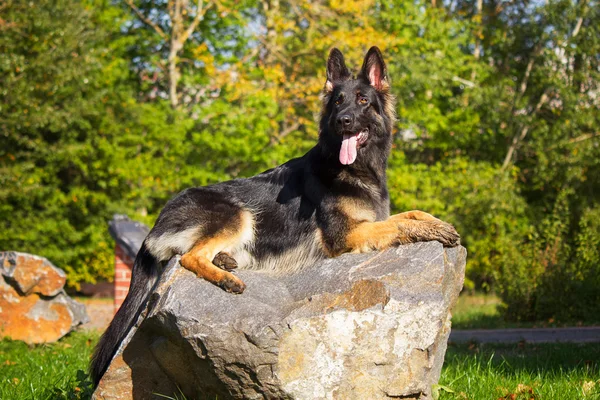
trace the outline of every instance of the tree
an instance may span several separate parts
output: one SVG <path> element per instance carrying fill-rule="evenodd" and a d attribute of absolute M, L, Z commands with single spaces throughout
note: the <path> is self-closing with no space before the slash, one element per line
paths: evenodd
<path fill-rule="evenodd" d="M 207 79 L 200 77 L 227 63 L 231 58 L 230 52 L 236 52 L 245 45 L 244 35 L 235 24 L 237 20 L 245 18 L 242 11 L 249 6 L 243 2 L 223 1 L 199 1 L 180 0 L 158 1 L 144 0 L 140 1 L 124 0 L 125 4 L 137 18 L 127 26 L 130 34 L 135 35 L 138 39 L 133 45 L 133 62 L 138 73 L 150 83 L 151 96 L 167 95 L 171 105 L 174 109 L 182 103 L 189 107 L 199 103 L 205 95 L 213 89 Z"/>
<path fill-rule="evenodd" d="M 396 133 L 388 175 L 393 211 L 422 208 L 457 225 L 469 252 L 467 287 L 500 291 L 512 318 L 588 318 L 598 312 L 597 284 L 600 280 L 597 251 L 600 168 L 599 98 L 600 66 L 600 8 L 595 0 L 556 0 L 540 3 L 489 0 L 442 2 L 392 0 L 331 2 L 266 0 L 193 2 L 184 0 L 85 0 L 42 1 L 27 3 L 7 0 L 0 8 L 0 213 L 0 248 L 30 251 L 47 256 L 69 271 L 69 284 L 109 275 L 111 250 L 105 224 L 116 211 L 151 224 L 168 198 L 183 188 L 252 175 L 305 153 L 317 139 L 321 92 L 325 79 L 324 61 L 330 48 L 338 46 L 356 69 L 369 46 L 377 45 L 383 50 L 398 103 Z M 559 289 L 566 294 L 560 298 L 550 295 Z"/>
<path fill-rule="evenodd" d="M 100 167 L 111 155 L 103 152 L 102 138 L 93 134 L 105 121 L 101 111 L 108 90 L 102 83 L 102 61 L 105 49 L 101 45 L 103 33 L 96 30 L 88 12 L 79 3 L 46 1 L 32 2 L 9 1 L 4 3 L 2 14 L 2 34 L 0 38 L 0 76 L 4 86 L 0 96 L 0 169 L 0 219 L 1 223 L 0 248 L 27 251 L 47 256 L 70 273 L 83 268 L 76 276 L 91 279 L 90 273 L 106 274 L 107 268 L 108 241 L 104 231 L 98 230 L 97 222 L 106 216 L 106 205 L 111 188 L 101 189 L 106 179 L 110 180 L 110 172 Z"/>
<path fill-rule="evenodd" d="M 587 282 L 596 282 L 600 272 L 593 263 L 583 263 L 577 258 L 587 250 L 581 248 L 582 229 L 591 235 L 592 225 L 585 221 L 597 207 L 599 143 L 598 86 L 600 81 L 598 29 L 599 16 L 597 3 L 584 0 L 535 3 L 487 1 L 473 11 L 473 2 L 457 2 L 454 11 L 447 10 L 455 20 L 475 20 L 481 27 L 480 45 L 476 46 L 491 67 L 486 77 L 479 78 L 468 108 L 479 117 L 478 130 L 463 130 L 464 140 L 453 142 L 454 151 L 466 152 L 472 158 L 487 160 L 499 166 L 499 180 L 504 176 L 516 176 L 520 192 L 527 204 L 526 213 L 530 221 L 539 221 L 512 239 L 517 250 L 512 257 L 495 262 L 495 280 L 512 316 L 518 318 L 544 318 L 558 315 L 562 318 L 577 318 L 583 314 L 590 315 L 594 308 L 582 308 L 576 311 L 568 305 L 586 303 L 576 301 L 578 293 L 587 293 L 586 283 L 571 277 L 574 266 L 585 269 L 579 276 L 588 276 Z M 566 292 L 560 301 L 550 294 L 559 287 Z M 439 140 L 424 144 L 430 147 L 441 145 Z"/>
<path fill-rule="evenodd" d="M 8 1 L 2 9 L 0 47 L 0 75 L 3 85 L 0 95 L 0 248 L 31 252 L 45 256 L 67 271 L 69 286 L 76 286 L 79 281 L 111 277 L 113 250 L 106 223 L 115 212 L 143 213 L 144 207 L 151 207 L 153 202 L 162 204 L 170 194 L 189 182 L 178 184 L 180 177 L 166 179 L 165 186 L 154 192 L 158 183 L 148 175 L 158 176 L 157 170 L 171 171 L 164 164 L 174 159 L 178 160 L 187 149 L 173 144 L 182 143 L 190 126 L 182 116 L 160 106 L 150 108 L 135 101 L 135 86 L 126 59 L 127 39 L 115 34 L 126 20 L 122 12 L 102 0 L 85 3 L 64 0 L 31 2 Z M 170 121 L 177 123 L 178 129 L 170 128 Z M 169 126 L 162 133 L 155 130 Z"/>

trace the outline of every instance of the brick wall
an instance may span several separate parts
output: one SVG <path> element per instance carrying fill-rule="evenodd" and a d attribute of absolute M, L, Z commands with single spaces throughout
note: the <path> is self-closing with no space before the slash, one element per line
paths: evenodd
<path fill-rule="evenodd" d="M 131 279 L 131 273 L 134 260 L 130 258 L 122 248 L 117 244 L 115 248 L 115 266 L 114 289 L 114 312 L 116 313 L 122 304 L 128 292 Z"/>

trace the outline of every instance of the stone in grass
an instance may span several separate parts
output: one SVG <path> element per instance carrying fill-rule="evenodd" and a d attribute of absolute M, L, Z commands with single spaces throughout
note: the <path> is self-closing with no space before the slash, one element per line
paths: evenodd
<path fill-rule="evenodd" d="M 182 268 L 175 259 L 170 262 L 154 290 L 145 312 L 122 344 L 94 394 L 94 399 L 145 399 L 182 393 L 188 398 L 251 399 L 345 399 L 430 398 L 432 385 L 438 383 L 450 329 L 450 311 L 463 285 L 466 251 L 462 247 L 445 249 L 437 241 L 403 246 L 379 253 L 345 255 L 324 261 L 292 276 L 276 277 L 253 271 L 238 271 L 247 286 L 245 293 L 238 296 L 226 293 Z"/>
<path fill-rule="evenodd" d="M 78 325 L 87 322 L 88 318 L 85 310 L 85 306 L 76 302 L 66 295 L 63 288 L 66 281 L 66 275 L 63 270 L 56 267 L 44 258 L 26 253 L 12 252 L 0 252 L 0 337 L 8 337 L 14 340 L 21 340 L 31 344 L 38 343 L 54 342 L 73 330 Z"/>

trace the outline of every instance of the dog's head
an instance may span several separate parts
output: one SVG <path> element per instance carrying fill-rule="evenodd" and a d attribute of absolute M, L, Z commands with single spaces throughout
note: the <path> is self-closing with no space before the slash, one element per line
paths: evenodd
<path fill-rule="evenodd" d="M 372 47 L 366 54 L 361 70 L 357 77 L 353 77 L 346 66 L 342 53 L 336 48 L 331 50 L 327 63 L 327 80 L 324 88 L 323 107 L 321 122 L 321 139 L 327 142 L 328 146 L 331 150 L 339 149 L 339 160 L 341 164 L 348 165 L 353 163 L 370 149 L 388 151 L 395 114 L 394 98 L 390 93 L 390 85 L 385 64 L 380 50 L 376 47 Z"/>

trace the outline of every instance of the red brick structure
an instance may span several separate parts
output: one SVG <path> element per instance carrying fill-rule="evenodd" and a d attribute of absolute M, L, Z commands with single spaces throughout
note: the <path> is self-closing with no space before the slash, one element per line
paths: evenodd
<path fill-rule="evenodd" d="M 115 215 L 109 223 L 109 232 L 115 241 L 115 265 L 114 288 L 114 311 L 117 312 L 124 301 L 129 290 L 133 266 L 135 258 L 143 242 L 149 231 L 149 228 L 143 224 L 133 221 L 124 215 Z"/>
<path fill-rule="evenodd" d="M 114 312 L 117 312 L 122 304 L 128 292 L 130 284 L 133 265 L 134 260 L 128 256 L 127 252 L 123 250 L 121 246 L 117 243 L 115 247 L 115 264 L 114 287 Z"/>

